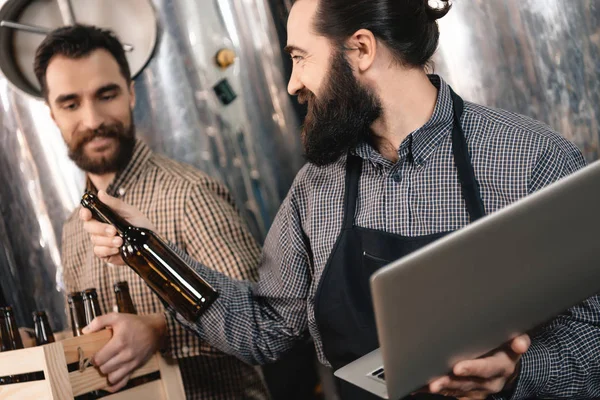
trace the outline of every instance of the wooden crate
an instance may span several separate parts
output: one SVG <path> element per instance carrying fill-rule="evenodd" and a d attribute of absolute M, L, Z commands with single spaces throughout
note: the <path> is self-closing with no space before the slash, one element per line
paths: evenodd
<path fill-rule="evenodd" d="M 69 372 L 68 365 L 73 366 L 86 365 L 85 360 L 90 358 L 110 340 L 112 333 L 110 329 L 91 334 L 67 339 L 47 345 L 0 353 L 0 377 L 39 372 L 44 372 L 44 380 L 0 385 L 0 399 L 31 400 L 69 400 L 77 396 L 107 387 L 107 379 L 94 366 L 88 366 L 82 370 L 76 369 Z M 133 373 L 131 379 L 156 372 L 160 372 L 160 379 L 151 381 L 102 398 L 109 400 L 143 399 L 148 400 L 185 400 L 185 395 L 181 375 L 176 361 L 168 360 L 156 353 L 148 362 Z"/>

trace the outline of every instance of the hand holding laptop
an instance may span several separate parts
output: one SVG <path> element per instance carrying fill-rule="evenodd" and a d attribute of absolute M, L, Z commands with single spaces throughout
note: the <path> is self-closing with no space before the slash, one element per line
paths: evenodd
<path fill-rule="evenodd" d="M 422 392 L 435 393 L 458 398 L 477 399 L 484 399 L 493 394 L 510 389 L 510 385 L 514 382 L 518 374 L 518 363 L 522 356 L 528 349 L 531 343 L 530 337 L 526 334 L 515 338 L 510 343 L 479 359 L 462 361 L 456 364 L 453 369 L 453 375 L 440 377 L 431 382 Z"/>

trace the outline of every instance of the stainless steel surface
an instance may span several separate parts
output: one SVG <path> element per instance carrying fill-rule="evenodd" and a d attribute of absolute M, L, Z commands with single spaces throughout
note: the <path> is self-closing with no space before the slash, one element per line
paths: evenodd
<path fill-rule="evenodd" d="M 600 125 L 600 25 L 600 0 L 507 0 L 497 1 L 475 0 L 454 0 L 452 10 L 439 21 L 441 33 L 439 50 L 435 58 L 435 70 L 441 74 L 465 100 L 513 111 L 544 122 L 579 146 L 588 161 L 596 160 L 600 155 L 599 141 Z"/>
<path fill-rule="evenodd" d="M 71 0 L 56 0 L 59 7 L 63 25 L 72 25 L 76 22 L 72 6 Z"/>
<path fill-rule="evenodd" d="M 51 29 L 37 26 L 19 23 L 8 21 L 2 20 L 4 21 L 0 21 L 0 27 L 4 27 L 11 28 L 37 34 L 46 35 L 51 31 Z M 131 44 L 123 43 L 123 47 L 125 51 L 129 52 L 134 50 L 134 48 Z"/>
<path fill-rule="evenodd" d="M 269 10 L 263 1 L 218 1 L 156 0 L 154 4 L 161 32 L 153 59 L 136 79 L 137 101 L 135 116 L 138 133 L 155 151 L 194 165 L 228 184 L 256 238 L 262 239 L 301 162 L 297 120 L 285 91 L 286 80 L 281 71 L 281 47 L 276 39 Z M 59 247 L 62 224 L 78 202 L 83 189 L 83 176 L 67 158 L 65 145 L 44 104 L 12 87 L 4 77 L 0 76 L 0 178 L 2 214 L 6 228 L 6 239 L 12 252 L 15 267 L 0 269 L 0 279 L 7 280 L 16 275 L 13 292 L 22 295 L 25 316 L 36 308 L 48 309 L 52 325 L 58 331 L 66 326 L 60 280 L 60 260 Z M 212 88 L 225 77 L 239 97 L 226 107 L 216 97 Z M 232 48 L 237 55 L 235 63 L 223 71 L 214 63 L 214 56 L 220 48 Z M 30 325 L 29 319 L 19 323 Z M 129 20 L 123 16 L 122 25 Z M 0 0 L 0 7 L 7 2 Z"/>
<path fill-rule="evenodd" d="M 40 34 L 45 35 L 50 31 L 50 29 L 42 27 L 25 24 L 8 21 L 2 20 L 4 21 L 0 21 L 0 27 L 4 27 L 16 29 L 21 30 L 32 33 Z"/>
<path fill-rule="evenodd" d="M 124 44 L 132 76 L 137 76 L 152 56 L 158 36 L 157 22 L 154 8 L 150 0 L 79 0 L 73 4 L 77 23 L 96 25 L 112 29 Z M 26 30 L 0 30 L 0 43 L 7 42 L 7 44 L 0 44 L 0 49 L 3 59 L 0 59 L 0 68 L 12 84 L 30 94 L 36 94 L 41 97 L 40 89 L 32 67 L 36 49 L 45 37 L 33 35 Z M 0 12 L 0 19 L 36 27 L 49 31 L 64 25 L 61 4 L 54 0 L 15 0 L 6 3 Z M 5 49 L 10 44 L 13 48 Z"/>

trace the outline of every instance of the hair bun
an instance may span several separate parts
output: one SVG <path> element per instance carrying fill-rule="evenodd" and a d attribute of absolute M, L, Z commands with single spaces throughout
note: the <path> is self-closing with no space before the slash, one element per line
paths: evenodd
<path fill-rule="evenodd" d="M 432 22 L 443 17 L 448 13 L 452 6 L 452 2 L 449 0 L 423 0 L 425 8 L 425 12 L 429 20 Z"/>

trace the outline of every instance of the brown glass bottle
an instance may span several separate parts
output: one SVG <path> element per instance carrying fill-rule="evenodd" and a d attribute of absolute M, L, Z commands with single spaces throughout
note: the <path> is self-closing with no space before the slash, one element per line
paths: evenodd
<path fill-rule="evenodd" d="M 218 293 L 175 253 L 168 246 L 160 237 L 150 230 L 133 226 L 114 212 L 93 194 L 88 192 L 82 198 L 81 202 L 82 206 L 90 210 L 95 218 L 100 221 L 114 226 L 119 236 L 123 238 L 124 244 L 120 250 L 121 255 L 126 264 L 130 266 L 162 300 L 189 321 L 195 322 L 217 297 Z"/>
<path fill-rule="evenodd" d="M 68 302 L 70 314 L 72 331 L 74 337 L 83 335 L 82 330 L 86 325 L 86 321 L 82 295 L 78 292 L 73 292 L 68 295 Z"/>
<path fill-rule="evenodd" d="M 118 312 L 120 313 L 137 314 L 137 311 L 134 305 L 129 290 L 129 286 L 127 281 L 123 281 L 115 284 L 114 289 L 117 304 Z"/>
<path fill-rule="evenodd" d="M 5 315 L 4 308 L 0 308 L 0 352 L 3 352 L 12 350 L 12 342 L 9 331 L 7 328 L 7 325 Z M 14 382 L 11 376 L 2 376 L 0 379 L 0 385 L 10 384 Z"/>
<path fill-rule="evenodd" d="M 4 308 L 5 318 L 6 325 L 9 335 L 12 346 L 11 350 L 23 349 L 24 348 L 22 340 L 17 326 L 13 309 L 10 305 Z"/>
<path fill-rule="evenodd" d="M 4 323 L 8 338 L 7 342 L 8 350 L 16 350 L 24 348 L 23 343 L 18 328 L 15 317 L 13 308 L 11 306 L 7 306 L 0 309 L 0 313 L 2 313 L 4 317 Z M 5 377 L 3 380 L 8 380 L 4 383 L 19 383 L 29 381 L 30 375 L 28 374 L 20 374 L 22 375 L 17 375 Z"/>
<path fill-rule="evenodd" d="M 55 342 L 54 334 L 50 326 L 49 321 L 47 315 L 45 311 L 37 311 L 33 313 L 35 337 L 37 346 Z"/>
<path fill-rule="evenodd" d="M 88 325 L 98 316 L 103 315 L 99 305 L 98 297 L 97 292 L 95 288 L 89 288 L 81 292 L 81 295 L 83 299 L 83 304 L 84 308 L 86 325 Z"/>
<path fill-rule="evenodd" d="M 0 308 L 0 352 L 3 352 L 12 350 L 12 342 L 10 333 L 8 329 L 8 323 L 6 322 L 6 318 L 4 308 Z"/>

